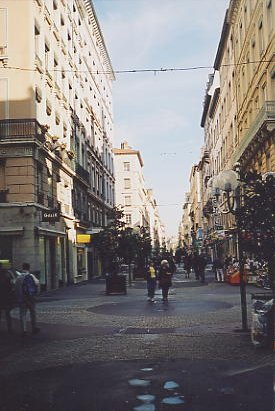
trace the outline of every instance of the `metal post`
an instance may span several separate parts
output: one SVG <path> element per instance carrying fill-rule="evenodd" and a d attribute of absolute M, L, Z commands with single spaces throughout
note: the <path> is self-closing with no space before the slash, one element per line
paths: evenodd
<path fill-rule="evenodd" d="M 241 203 L 241 199 L 240 194 L 241 187 L 236 188 L 236 208 L 237 216 L 236 214 L 237 232 L 237 242 L 239 263 L 240 283 L 240 293 L 241 303 L 242 325 L 242 331 L 246 332 L 247 330 L 248 332 L 247 315 L 247 311 L 246 290 L 246 281 L 244 273 L 244 267 L 245 263 L 244 260 L 244 256 L 242 244 L 241 232 L 239 227 L 238 214 L 238 210 L 240 209 Z"/>

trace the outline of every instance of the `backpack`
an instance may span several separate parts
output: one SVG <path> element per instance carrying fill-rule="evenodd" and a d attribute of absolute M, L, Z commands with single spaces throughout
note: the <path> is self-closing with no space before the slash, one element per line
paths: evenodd
<path fill-rule="evenodd" d="M 22 288 L 23 292 L 24 295 L 28 297 L 37 295 L 38 291 L 38 288 L 32 275 L 33 274 L 26 274 L 23 280 Z"/>

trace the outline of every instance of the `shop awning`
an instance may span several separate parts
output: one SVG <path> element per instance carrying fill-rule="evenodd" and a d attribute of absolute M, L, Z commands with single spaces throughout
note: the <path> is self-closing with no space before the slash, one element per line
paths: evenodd
<path fill-rule="evenodd" d="M 24 231 L 24 227 L 23 226 L 21 227 L 0 227 L 0 236 L 13 235 L 23 235 Z"/>
<path fill-rule="evenodd" d="M 66 232 L 52 229 L 45 228 L 43 227 L 39 227 L 37 226 L 36 225 L 35 230 L 38 236 L 66 236 Z"/>

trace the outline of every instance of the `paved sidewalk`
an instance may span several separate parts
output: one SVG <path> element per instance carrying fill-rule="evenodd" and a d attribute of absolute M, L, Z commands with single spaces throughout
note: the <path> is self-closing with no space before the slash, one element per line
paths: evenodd
<path fill-rule="evenodd" d="M 274 354 L 265 350 L 255 350 L 248 335 L 235 331 L 241 324 L 239 287 L 214 283 L 212 273 L 208 271 L 206 285 L 194 281 L 194 274 L 187 280 L 180 269 L 174 277 L 168 304 L 162 304 L 160 290 L 156 290 L 156 303 L 147 302 L 146 281 L 136 281 L 128 289 L 127 295 L 105 295 L 105 281 L 99 279 L 84 285 L 71 286 L 40 295 L 37 308 L 41 334 L 22 339 L 19 333 L 18 312 L 14 309 L 15 334 L 10 336 L 4 330 L 0 330 L 0 411 L 30 410 L 117 411 L 138 409 L 139 402 L 136 398 L 137 394 L 155 392 L 155 408 L 143 408 L 155 410 L 176 410 L 175 406 L 162 404 L 165 395 L 162 386 L 167 380 L 176 380 L 181 387 L 178 391 L 185 394 L 190 410 L 259 411 L 269 411 L 274 361 Z M 152 391 L 130 387 L 128 381 L 142 375 L 139 370 L 152 367 L 152 375 L 143 378 L 151 380 Z M 257 383 L 266 383 L 265 406 L 259 408 L 263 391 L 257 389 Z M 248 312 L 250 320 L 250 301 L 249 294 L 258 291 L 255 287 L 247 286 Z M 243 398 L 250 386 L 254 393 L 244 407 Z M 182 371 L 188 372 L 188 385 Z M 202 408 L 207 403 L 210 408 Z M 229 408 L 223 405 L 225 400 Z"/>

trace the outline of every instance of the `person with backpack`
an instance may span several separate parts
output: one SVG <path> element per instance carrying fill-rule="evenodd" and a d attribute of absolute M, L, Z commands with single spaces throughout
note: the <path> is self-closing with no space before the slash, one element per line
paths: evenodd
<path fill-rule="evenodd" d="M 22 268 L 22 275 L 17 279 L 16 284 L 16 292 L 17 300 L 19 305 L 20 317 L 20 321 L 22 336 L 25 336 L 27 332 L 27 312 L 30 312 L 31 325 L 32 329 L 32 334 L 37 334 L 40 330 L 36 324 L 36 297 L 39 292 L 39 282 L 35 276 L 30 273 L 30 263 L 23 263 Z"/>
<path fill-rule="evenodd" d="M 8 271 L 2 267 L 2 265 L 0 262 L 0 320 L 1 322 L 2 310 L 5 314 L 8 332 L 12 334 L 12 320 L 10 312 L 14 306 L 14 288 L 13 284 L 12 279 Z"/>

